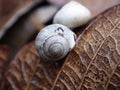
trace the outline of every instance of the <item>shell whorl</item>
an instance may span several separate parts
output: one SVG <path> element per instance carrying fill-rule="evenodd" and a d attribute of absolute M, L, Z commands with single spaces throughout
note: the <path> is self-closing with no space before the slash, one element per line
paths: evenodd
<path fill-rule="evenodd" d="M 67 55 L 67 54 L 69 51 L 69 47 L 70 47 L 68 42 L 64 37 L 58 36 L 51 36 L 53 37 L 49 37 L 44 43 L 43 47 L 43 51 L 44 55 L 47 55 L 43 57 L 46 57 L 44 58 L 48 60 L 49 59 L 54 60 L 58 60 L 62 58 Z"/>
<path fill-rule="evenodd" d="M 36 38 L 35 43 L 37 50 L 43 60 L 51 60 L 56 61 L 54 60 L 59 60 L 65 57 L 68 53 L 75 45 L 75 36 L 76 36 L 70 29 L 65 26 L 58 24 L 52 24 L 54 25 L 50 25 L 41 30 L 38 34 Z"/>

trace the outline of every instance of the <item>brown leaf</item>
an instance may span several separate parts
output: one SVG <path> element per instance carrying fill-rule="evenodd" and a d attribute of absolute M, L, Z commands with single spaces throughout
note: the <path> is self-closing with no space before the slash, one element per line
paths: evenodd
<path fill-rule="evenodd" d="M 73 50 L 67 58 L 62 68 L 58 74 L 56 79 L 53 85 L 52 90 L 119 90 L 120 88 L 120 5 L 118 5 L 108 10 L 104 13 L 98 16 L 98 17 L 84 32 L 78 39 L 78 43 L 77 47 Z"/>
<path fill-rule="evenodd" d="M 15 23 L 16 20 L 25 13 L 29 10 L 34 6 L 41 2 L 43 0 L 6 0 L 8 1 L 4 0 L 0 0 L 0 38 L 1 38 L 7 29 L 14 23 Z"/>
<path fill-rule="evenodd" d="M 0 45 L 0 67 L 2 67 L 10 55 L 10 50 L 7 45 Z"/>
<path fill-rule="evenodd" d="M 94 90 L 106 90 L 119 89 L 120 85 L 120 55 L 120 26 L 119 28 L 120 22 L 120 5 L 118 5 L 108 10 L 104 13 L 98 16 L 96 20 L 79 36 L 78 40 L 77 45 L 73 51 L 71 51 L 67 58 L 62 66 L 63 67 L 56 68 L 56 65 L 60 63 L 54 63 L 56 64 L 48 62 L 45 62 L 41 61 L 35 49 L 34 42 L 30 44 L 25 46 L 17 55 L 13 61 L 12 61 L 8 70 L 6 73 L 6 77 L 8 81 L 8 82 L 12 88 L 12 90 L 87 90 L 85 89 Z"/>
<path fill-rule="evenodd" d="M 27 45 L 22 49 L 11 63 L 9 68 L 6 74 L 7 79 L 10 84 L 12 88 L 12 90 L 49 90 L 52 86 L 53 81 L 54 81 L 57 74 L 60 68 L 56 68 L 54 64 L 46 62 L 44 62 L 40 61 L 40 58 L 37 53 L 35 49 L 34 42 Z"/>
<path fill-rule="evenodd" d="M 0 45 L 0 79 L 1 81 L 3 70 L 4 72 L 4 65 L 10 55 L 10 48 L 9 50 L 8 46 L 4 45 Z"/>
<path fill-rule="evenodd" d="M 8 58 L 10 54 L 10 50 L 7 45 L 0 45 L 0 65 L 1 67 Z"/>

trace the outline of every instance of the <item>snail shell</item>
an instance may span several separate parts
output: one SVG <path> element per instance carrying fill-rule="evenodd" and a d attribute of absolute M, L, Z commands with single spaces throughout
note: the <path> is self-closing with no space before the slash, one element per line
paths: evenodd
<path fill-rule="evenodd" d="M 67 55 L 70 50 L 74 48 L 75 44 L 76 37 L 75 33 L 73 33 L 70 29 L 65 26 L 58 24 L 54 24 L 50 25 L 42 29 L 38 34 L 36 38 L 35 43 L 37 50 L 40 55 L 42 59 L 47 60 L 53 60 L 53 61 L 62 59 L 63 58 Z"/>

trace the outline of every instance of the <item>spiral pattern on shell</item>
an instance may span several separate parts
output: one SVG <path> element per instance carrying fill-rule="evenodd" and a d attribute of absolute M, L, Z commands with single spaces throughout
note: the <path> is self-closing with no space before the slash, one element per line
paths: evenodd
<path fill-rule="evenodd" d="M 37 50 L 40 55 L 40 57 L 44 60 L 50 60 L 52 61 L 59 60 L 65 57 L 71 49 L 73 49 L 75 45 L 76 36 L 75 33 L 73 33 L 70 29 L 65 26 L 58 24 L 52 24 L 54 25 L 50 25 L 42 29 L 38 34 L 36 38 L 35 43 Z"/>

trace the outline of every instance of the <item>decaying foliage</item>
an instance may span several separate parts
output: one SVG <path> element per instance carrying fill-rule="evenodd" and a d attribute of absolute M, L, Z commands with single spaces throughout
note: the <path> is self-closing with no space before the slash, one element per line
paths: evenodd
<path fill-rule="evenodd" d="M 119 90 L 120 88 L 120 5 L 118 5 L 112 8 L 111 8 L 100 15 L 83 31 L 83 33 L 79 35 L 75 49 L 69 53 L 69 55 L 65 58 L 63 63 L 61 67 L 57 66 L 61 63 L 57 62 L 53 63 L 47 62 L 43 62 L 40 58 L 36 51 L 35 47 L 34 42 L 31 43 L 25 46 L 16 56 L 11 63 L 7 71 L 6 72 L 6 82 L 9 83 L 12 90 Z"/>

